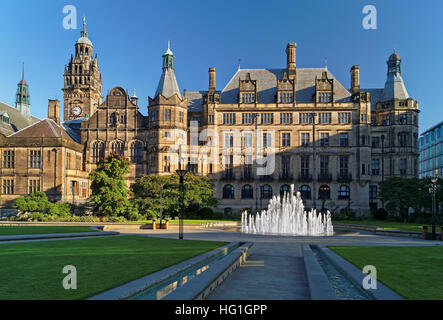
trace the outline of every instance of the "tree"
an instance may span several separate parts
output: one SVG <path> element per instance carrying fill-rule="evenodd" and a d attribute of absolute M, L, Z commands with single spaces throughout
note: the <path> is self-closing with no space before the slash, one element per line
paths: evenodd
<path fill-rule="evenodd" d="M 125 158 L 113 152 L 107 159 L 98 163 L 97 168 L 90 173 L 89 178 L 91 181 L 91 194 L 90 199 L 94 202 L 93 209 L 94 214 L 100 217 L 117 216 L 127 216 L 134 209 L 131 205 L 128 198 L 130 193 L 125 181 L 125 176 L 129 171 L 130 162 Z"/>
<path fill-rule="evenodd" d="M 419 180 L 415 178 L 411 179 L 407 179 L 398 177 L 391 177 L 380 183 L 380 188 L 379 195 L 382 201 L 383 201 L 388 212 L 395 213 L 399 212 L 402 218 L 406 219 L 408 212 L 408 208 L 412 207 L 418 209 L 420 205 Z"/>
<path fill-rule="evenodd" d="M 163 185 L 163 190 L 162 203 L 163 211 L 166 215 L 173 216 L 179 214 L 179 177 L 175 174 L 166 176 L 152 175 L 145 175 L 137 179 L 136 183 L 131 187 L 134 194 L 134 198 L 140 211 L 144 213 L 149 213 L 153 216 L 159 215 L 160 209 L 160 192 Z M 216 206 L 218 202 L 213 196 L 213 185 L 211 181 L 208 177 L 196 176 L 189 172 L 184 178 L 184 201 L 185 211 L 199 209 L 205 207 L 212 207 Z"/>

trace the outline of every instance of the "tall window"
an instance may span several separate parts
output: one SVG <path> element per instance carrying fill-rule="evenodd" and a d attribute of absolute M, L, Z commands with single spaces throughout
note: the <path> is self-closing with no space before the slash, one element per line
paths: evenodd
<path fill-rule="evenodd" d="M 180 123 L 184 123 L 184 113 L 185 112 L 181 111 L 179 113 L 179 121 Z M 212 122 L 209 123 L 213 123 L 213 115 L 212 117 Z"/>
<path fill-rule="evenodd" d="M 374 185 L 371 185 L 369 191 L 369 198 L 372 200 L 376 199 L 378 195 L 378 186 Z"/>
<path fill-rule="evenodd" d="M 225 133 L 224 136 L 224 143 L 225 147 L 233 147 L 233 142 L 234 138 L 233 133 Z"/>
<path fill-rule="evenodd" d="M 283 156 L 282 157 L 282 177 L 285 178 L 289 178 L 290 174 L 290 156 L 285 155 Z"/>
<path fill-rule="evenodd" d="M 322 177 L 326 177 L 328 174 L 329 160 L 329 156 L 320 156 L 320 174 Z"/>
<path fill-rule="evenodd" d="M 243 136 L 243 144 L 244 148 L 247 148 L 252 147 L 252 133 L 244 133 Z"/>
<path fill-rule="evenodd" d="M 348 147 L 349 145 L 349 137 L 348 133 L 340 133 L 340 146 L 343 147 Z"/>
<path fill-rule="evenodd" d="M 3 179 L 2 182 L 2 194 L 14 194 L 14 180 L 12 179 Z"/>
<path fill-rule="evenodd" d="M 5 150 L 3 154 L 3 168 L 7 169 L 11 168 L 15 168 L 15 151 L 11 150 Z"/>
<path fill-rule="evenodd" d="M 325 147 L 329 146 L 329 133 L 320 133 L 320 146 Z"/>
<path fill-rule="evenodd" d="M 138 141 L 134 141 L 136 142 L 132 142 L 130 148 L 130 156 L 132 163 L 137 163 L 135 164 L 142 163 L 143 159 L 143 152 L 142 154 L 143 147 L 142 142 Z"/>
<path fill-rule="evenodd" d="M 32 150 L 30 151 L 29 166 L 31 168 L 40 168 L 41 164 L 41 152 L 40 150 L 36 151 L 37 150 Z"/>
<path fill-rule="evenodd" d="M 30 194 L 35 192 L 40 191 L 40 180 L 38 179 L 33 179 L 28 181 L 28 193 Z"/>
<path fill-rule="evenodd" d="M 208 124 L 214 124 L 214 115 L 208 115 Z"/>
<path fill-rule="evenodd" d="M 112 152 L 119 154 L 121 156 L 125 155 L 124 154 L 124 142 L 122 141 L 115 141 L 111 144 L 111 148 Z"/>
<path fill-rule="evenodd" d="M 310 134 L 308 133 L 301 133 L 301 145 L 302 147 L 306 147 L 309 146 L 310 138 Z"/>
<path fill-rule="evenodd" d="M 399 124 L 406 125 L 407 123 L 407 115 L 405 114 L 400 114 L 398 120 L 399 120 Z"/>
<path fill-rule="evenodd" d="M 399 146 L 402 147 L 407 147 L 408 145 L 408 141 L 409 135 L 406 133 L 401 133 L 398 135 L 399 139 Z"/>
<path fill-rule="evenodd" d="M 347 177 L 348 175 L 348 163 L 349 157 L 347 156 L 340 156 L 340 171 L 339 173 L 341 177 Z"/>
<path fill-rule="evenodd" d="M 164 120 L 166 121 L 170 121 L 171 119 L 171 109 L 165 109 L 164 112 Z"/>
<path fill-rule="evenodd" d="M 289 147 L 290 145 L 290 133 L 282 133 L 282 147 Z"/>
<path fill-rule="evenodd" d="M 272 145 L 272 138 L 271 133 L 263 133 L 263 147 L 271 147 Z"/>
<path fill-rule="evenodd" d="M 401 158 L 400 161 L 400 166 L 399 164 L 400 170 L 400 175 L 407 175 L 407 159 L 405 158 Z"/>
<path fill-rule="evenodd" d="M 286 184 L 284 186 L 283 184 L 280 188 L 280 196 L 283 197 L 287 194 L 291 193 L 290 192 L 290 186 Z"/>
<path fill-rule="evenodd" d="M 374 175 L 379 175 L 380 173 L 380 159 L 372 159 L 371 168 L 371 174 Z"/>
<path fill-rule="evenodd" d="M 98 141 L 97 141 L 93 143 L 92 148 L 92 163 L 97 163 L 100 161 L 104 160 L 105 146 L 104 142 Z"/>
<path fill-rule="evenodd" d="M 245 155 L 244 158 L 244 173 L 244 179 L 251 179 L 252 177 L 252 156 L 250 155 Z"/>
<path fill-rule="evenodd" d="M 309 163 L 310 157 L 308 156 L 301 156 L 301 176 L 306 177 L 309 175 Z"/>
<path fill-rule="evenodd" d="M 164 156 L 163 163 L 163 171 L 166 172 L 170 172 L 170 156 Z"/>

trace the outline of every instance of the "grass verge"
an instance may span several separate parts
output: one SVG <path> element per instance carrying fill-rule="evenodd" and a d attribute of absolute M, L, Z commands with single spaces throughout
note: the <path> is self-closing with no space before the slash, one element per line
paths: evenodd
<path fill-rule="evenodd" d="M 84 299 L 149 274 L 166 268 L 226 244 L 221 242 L 153 238 L 138 236 L 117 236 L 98 238 L 64 240 L 6 244 L 0 244 L 0 300 L 9 300 L 13 299 L 22 300 L 55 300 Z M 67 275 L 62 272 L 65 265 L 75 266 L 77 271 L 77 290 L 65 290 L 61 283 Z"/>
<path fill-rule="evenodd" d="M 21 226 L 0 226 L 0 236 L 17 235 L 40 234 L 65 233 L 72 233 L 93 232 L 97 232 L 97 231 L 88 226 L 28 226 L 25 225 Z"/>
<path fill-rule="evenodd" d="M 432 231 L 431 230 L 431 225 L 427 224 L 409 223 L 391 221 L 381 220 L 361 220 L 357 221 L 341 220 L 334 220 L 333 223 L 340 224 L 364 225 L 376 226 L 381 227 L 387 230 L 392 230 L 415 231 L 422 231 L 422 225 L 428 225 L 428 232 Z M 437 232 L 440 232 L 440 226 L 436 226 Z"/>
<path fill-rule="evenodd" d="M 443 246 L 429 247 L 350 247 L 327 247 L 362 270 L 365 265 L 372 265 L 376 267 L 377 273 L 377 279 L 400 295 L 407 299 L 414 300 L 443 300 L 443 278 L 441 274 L 443 263 Z"/>

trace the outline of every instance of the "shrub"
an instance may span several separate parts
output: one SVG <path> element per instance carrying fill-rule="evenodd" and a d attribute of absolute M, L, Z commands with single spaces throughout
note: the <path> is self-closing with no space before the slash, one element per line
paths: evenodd
<path fill-rule="evenodd" d="M 210 208 L 203 208 L 199 210 L 196 215 L 198 217 L 196 218 L 205 219 L 213 219 L 214 213 L 214 211 Z"/>
<path fill-rule="evenodd" d="M 386 220 L 388 216 L 388 212 L 383 208 L 377 208 L 377 209 L 373 211 L 373 213 L 374 219 L 379 220 Z"/>
<path fill-rule="evenodd" d="M 120 216 L 111 216 L 107 217 L 106 221 L 109 222 L 116 222 L 123 223 L 128 221 L 124 218 L 125 217 Z"/>
<path fill-rule="evenodd" d="M 44 217 L 44 215 L 42 213 L 38 212 L 34 212 L 30 214 L 29 214 L 27 218 L 27 221 L 43 221 Z"/>

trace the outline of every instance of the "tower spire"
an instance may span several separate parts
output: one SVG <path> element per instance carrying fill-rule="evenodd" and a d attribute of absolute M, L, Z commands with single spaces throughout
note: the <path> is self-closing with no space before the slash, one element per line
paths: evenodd
<path fill-rule="evenodd" d="M 24 62 L 22 62 L 22 81 L 24 81 Z"/>

